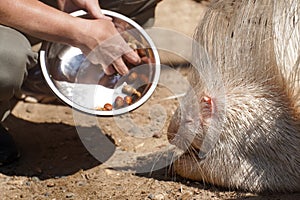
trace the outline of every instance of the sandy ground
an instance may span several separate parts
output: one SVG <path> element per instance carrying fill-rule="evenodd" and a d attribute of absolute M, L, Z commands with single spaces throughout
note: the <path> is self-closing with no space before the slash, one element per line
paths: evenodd
<path fill-rule="evenodd" d="M 226 190 L 202 183 L 183 179 L 172 172 L 171 161 L 168 152 L 170 146 L 166 137 L 166 131 L 170 118 L 179 103 L 177 99 L 167 99 L 171 96 L 182 94 L 186 89 L 186 74 L 188 69 L 183 65 L 184 59 L 174 55 L 164 54 L 163 58 L 165 63 L 169 62 L 172 67 L 165 67 L 162 71 L 160 83 L 150 100 L 137 110 L 120 117 L 92 117 L 74 111 L 70 108 L 61 104 L 56 105 L 27 103 L 22 101 L 17 101 L 12 113 L 5 123 L 8 128 L 13 135 L 22 154 L 21 159 L 11 165 L 0 168 L 0 199 L 111 199 L 146 199 L 153 200 L 174 199 L 178 200 L 201 199 L 207 200 L 214 199 L 300 199 L 300 194 L 272 194 L 260 195 Z M 205 8 L 200 4 L 190 0 L 165 0 L 158 6 L 156 26 L 171 29 L 186 35 L 191 36 Z"/>

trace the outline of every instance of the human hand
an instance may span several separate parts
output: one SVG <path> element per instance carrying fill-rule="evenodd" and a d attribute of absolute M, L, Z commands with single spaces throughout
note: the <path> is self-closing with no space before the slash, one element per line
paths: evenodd
<path fill-rule="evenodd" d="M 111 20 L 111 18 L 106 16 L 102 14 L 100 6 L 98 0 L 57 0 L 58 5 L 59 9 L 65 12 L 70 13 L 80 9 L 83 9 L 87 11 L 91 16 L 91 17 L 99 19 L 101 18 L 109 20 Z"/>
<path fill-rule="evenodd" d="M 78 18 L 78 20 L 82 20 L 81 24 L 78 24 L 78 30 L 80 33 L 80 38 L 78 38 L 79 44 L 77 45 L 87 57 L 88 60 L 95 64 L 101 64 L 105 73 L 109 76 L 117 71 L 119 74 L 123 75 L 128 73 L 128 69 L 123 60 L 127 60 L 129 63 L 136 64 L 140 64 L 141 60 L 137 53 L 132 50 L 117 30 L 113 22 L 108 20 L 100 19 L 95 20 L 91 19 L 84 19 Z"/>
<path fill-rule="evenodd" d="M 77 45 L 87 57 L 93 64 L 101 64 L 105 73 L 109 76 L 117 71 L 121 75 L 128 73 L 128 69 L 125 64 L 123 59 L 126 59 L 129 63 L 136 64 L 140 63 L 140 58 L 128 45 L 117 30 L 113 23 L 111 18 L 106 16 L 101 13 L 101 9 L 98 3 L 98 0 L 58 0 L 58 4 L 60 9 L 66 12 L 72 12 L 79 9 L 83 9 L 87 11 L 94 19 L 85 19 L 84 18 L 85 22 L 83 22 L 84 27 L 78 26 L 80 32 L 84 34 L 80 36 L 79 44 Z M 126 30 L 118 30 L 121 32 Z"/>

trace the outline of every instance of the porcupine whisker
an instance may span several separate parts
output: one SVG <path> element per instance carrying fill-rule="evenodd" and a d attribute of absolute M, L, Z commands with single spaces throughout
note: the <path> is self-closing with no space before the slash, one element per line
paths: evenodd
<path fill-rule="evenodd" d="M 205 107 L 200 107 L 199 112 L 194 113 L 188 96 L 184 98 L 182 106 L 186 109 L 177 108 L 170 123 L 168 130 L 168 137 L 173 138 L 179 135 L 181 140 L 188 139 L 194 132 L 199 136 L 193 139 L 192 145 L 178 162 L 174 162 L 174 171 L 182 177 L 194 180 L 204 180 L 208 183 L 227 188 L 259 193 L 264 192 L 300 192 L 300 142 L 299 138 L 300 120 L 300 86 L 299 82 L 300 58 L 299 33 L 300 0 L 276 1 L 268 0 L 254 1 L 240 0 L 212 1 L 210 8 L 206 10 L 204 17 L 197 27 L 193 38 L 197 41 L 193 46 L 194 67 L 199 71 L 201 76 L 191 76 L 189 80 L 200 98 L 204 95 L 211 97 L 216 108 L 212 115 L 205 115 Z M 203 157 L 199 150 L 197 156 L 194 151 L 199 149 L 210 153 Z M 201 118 L 193 121 L 189 120 L 191 117 L 196 118 L 198 113 Z M 206 62 L 205 51 L 212 62 Z M 182 147 L 182 143 L 178 142 L 174 145 Z M 201 126 L 197 126 L 197 130 L 192 129 L 200 122 Z M 199 46 L 203 47 L 204 54 Z M 203 141 L 199 138 L 209 139 Z"/>

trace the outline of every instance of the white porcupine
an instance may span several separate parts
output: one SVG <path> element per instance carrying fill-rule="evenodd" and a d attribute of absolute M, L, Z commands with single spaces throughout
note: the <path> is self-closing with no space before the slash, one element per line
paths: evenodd
<path fill-rule="evenodd" d="M 175 171 L 183 177 L 195 180 L 200 180 L 223 187 L 260 193 L 267 191 L 277 192 L 300 191 L 300 88 L 299 84 L 300 66 L 300 0 L 214 0 L 195 32 L 195 41 L 199 42 L 199 46 L 195 45 L 193 49 L 194 69 L 191 73 L 190 81 L 193 89 L 186 96 L 182 107 L 177 109 L 168 129 L 168 138 L 170 142 L 182 148 L 188 148 L 186 153 L 181 156 L 174 164 Z M 205 157 L 199 157 L 199 151 L 206 153 Z M 196 94 L 194 99 L 192 91 Z M 207 57 L 203 50 L 207 51 Z"/>

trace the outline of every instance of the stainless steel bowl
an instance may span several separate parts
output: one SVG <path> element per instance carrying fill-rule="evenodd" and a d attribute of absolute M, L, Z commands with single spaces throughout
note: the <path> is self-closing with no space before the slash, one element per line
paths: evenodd
<path fill-rule="evenodd" d="M 103 14 L 112 17 L 115 25 L 124 27 L 128 30 L 127 35 L 124 39 L 128 42 L 129 38 L 133 38 L 138 44 L 139 48 L 145 55 L 148 62 L 144 62 L 137 66 L 131 66 L 129 75 L 123 77 L 117 74 L 110 76 L 105 75 L 100 65 L 94 65 L 88 61 L 82 53 L 80 49 L 70 46 L 62 44 L 49 42 L 44 42 L 40 54 L 40 61 L 43 74 L 47 83 L 58 98 L 71 107 L 88 114 L 103 116 L 119 115 L 133 110 L 137 108 L 147 101 L 154 91 L 158 82 L 160 74 L 160 61 L 157 49 L 149 36 L 142 27 L 132 20 L 118 13 L 106 10 L 102 10 Z M 117 107 L 115 100 L 120 97 L 124 98 L 126 96 L 133 98 L 133 103 Z M 134 94 L 126 94 L 123 89 L 125 85 L 129 86 L 137 90 L 141 96 Z M 86 13 L 83 11 L 72 13 L 72 15 L 80 17 L 85 17 Z M 115 107 L 111 110 L 104 110 L 104 106 L 107 102 Z M 138 75 L 136 79 L 131 78 L 131 74 Z M 130 34 L 128 38 L 128 33 Z"/>

